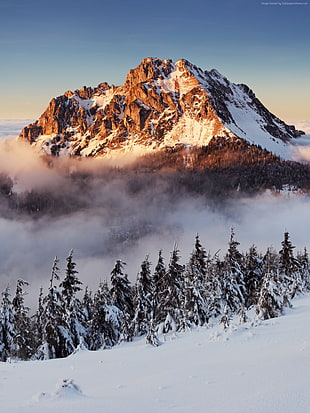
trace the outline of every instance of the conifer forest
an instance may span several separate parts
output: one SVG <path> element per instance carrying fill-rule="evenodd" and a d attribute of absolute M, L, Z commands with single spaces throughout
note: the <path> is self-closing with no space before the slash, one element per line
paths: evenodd
<path fill-rule="evenodd" d="M 310 290 L 309 258 L 307 250 L 295 253 L 289 233 L 285 231 L 279 252 L 272 247 L 261 253 L 254 244 L 244 253 L 240 251 L 239 244 L 232 228 L 226 252 L 220 257 L 219 252 L 212 254 L 205 249 L 197 234 L 188 262 L 184 265 L 180 264 L 181 254 L 176 244 L 167 259 L 160 250 L 157 261 L 153 266 L 146 255 L 140 267 L 134 284 L 130 283 L 123 260 L 116 261 L 108 279 L 100 283 L 98 289 L 93 292 L 84 286 L 78 275 L 78 268 L 72 249 L 66 259 L 65 274 L 60 274 L 58 257 L 54 259 L 45 287 L 40 289 L 37 308 L 32 310 L 24 303 L 29 283 L 22 279 L 18 280 L 14 292 L 8 285 L 2 293 L 0 308 L 0 360 L 5 361 L 10 359 L 27 360 L 40 360 L 65 357 L 75 352 L 79 347 L 91 350 L 108 349 L 124 341 L 132 341 L 135 337 L 144 336 L 147 344 L 159 346 L 167 335 L 200 327 L 207 328 L 219 322 L 225 330 L 229 327 L 231 319 L 237 315 L 240 323 L 246 322 L 249 310 L 254 311 L 256 322 L 280 316 L 285 308 L 291 306 L 292 299 L 297 295 Z"/>

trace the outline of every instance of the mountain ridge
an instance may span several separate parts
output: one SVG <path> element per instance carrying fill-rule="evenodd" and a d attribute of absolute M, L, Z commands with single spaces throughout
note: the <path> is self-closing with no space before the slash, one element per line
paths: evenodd
<path fill-rule="evenodd" d="M 123 85 L 117 87 L 104 82 L 93 88 L 84 86 L 79 90 L 69 91 L 51 100 L 47 108 L 37 121 L 23 128 L 19 138 L 27 141 L 38 150 L 53 155 L 88 156 L 95 157 L 112 155 L 114 151 L 129 152 L 141 151 L 148 152 L 180 145 L 184 147 L 206 146 L 212 138 L 219 136 L 229 139 L 239 138 L 266 149 L 286 159 L 287 144 L 304 133 L 286 124 L 270 112 L 256 97 L 253 91 L 246 85 L 232 83 L 215 69 L 204 71 L 185 59 L 174 62 L 170 59 L 146 58 L 135 68 L 130 70 Z"/>

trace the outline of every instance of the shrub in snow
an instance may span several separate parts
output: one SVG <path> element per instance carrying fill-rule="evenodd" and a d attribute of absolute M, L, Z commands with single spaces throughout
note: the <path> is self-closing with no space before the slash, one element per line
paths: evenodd
<path fill-rule="evenodd" d="M 57 385 L 56 391 L 55 394 L 56 397 L 69 397 L 82 396 L 83 394 L 79 386 L 75 383 L 74 383 L 73 379 L 61 379 Z"/>
<path fill-rule="evenodd" d="M 149 325 L 149 329 L 148 332 L 146 336 L 146 344 L 149 344 L 155 347 L 157 347 L 162 344 L 161 343 L 158 338 L 153 324 L 153 323 L 152 319 Z"/>

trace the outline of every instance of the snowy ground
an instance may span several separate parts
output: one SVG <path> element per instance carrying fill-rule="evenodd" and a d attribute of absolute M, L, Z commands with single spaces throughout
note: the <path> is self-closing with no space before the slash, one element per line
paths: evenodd
<path fill-rule="evenodd" d="M 142 339 L 107 350 L 92 352 L 83 350 L 65 359 L 35 362 L 0 363 L 0 404 L 2 413 L 62 412 L 87 413 L 93 412 L 118 413 L 186 412 L 231 413 L 272 413 L 277 412 L 298 413 L 309 412 L 310 400 L 309 384 L 310 370 L 310 295 L 295 299 L 293 309 L 287 310 L 285 315 L 253 327 L 247 324 L 241 326 L 237 324 L 225 333 L 220 326 L 187 332 L 168 339 L 158 348 L 147 346 Z M 70 384 L 71 379 L 80 389 Z M 64 385 L 63 379 L 69 379 Z"/>

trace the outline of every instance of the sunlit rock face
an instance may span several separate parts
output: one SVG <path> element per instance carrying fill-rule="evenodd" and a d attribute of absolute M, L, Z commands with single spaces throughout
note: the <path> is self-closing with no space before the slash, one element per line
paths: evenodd
<path fill-rule="evenodd" d="M 96 88 L 84 87 L 73 92 L 68 91 L 61 96 L 52 99 L 45 111 L 36 122 L 25 127 L 20 134 L 20 139 L 28 141 L 35 149 L 52 155 L 89 156 L 95 157 L 112 156 L 114 151 L 129 152 L 148 152 L 182 145 L 183 147 L 206 146 L 213 137 L 223 137 L 229 139 L 237 137 L 262 147 L 285 158 L 287 143 L 304 133 L 291 126 L 287 125 L 267 110 L 248 86 L 241 84 L 237 85 L 229 81 L 216 70 L 204 71 L 186 60 L 182 59 L 175 62 L 169 59 L 145 58 L 136 69 L 130 70 L 123 86 L 116 87 L 102 82 Z"/>

